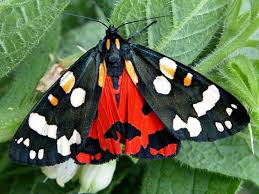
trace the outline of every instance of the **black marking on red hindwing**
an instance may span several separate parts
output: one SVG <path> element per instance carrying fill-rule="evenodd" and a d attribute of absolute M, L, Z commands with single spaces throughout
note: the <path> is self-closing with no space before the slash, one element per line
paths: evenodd
<path fill-rule="evenodd" d="M 125 139 L 130 140 L 137 136 L 141 136 L 141 132 L 136 128 L 130 124 L 126 123 L 123 124 L 119 122 L 116 122 L 115 124 L 111 126 L 111 127 L 105 134 L 105 138 L 114 138 L 112 139 L 117 140 L 119 137 L 121 143 L 125 143 Z M 119 135 L 120 137 L 117 136 Z"/>
<path fill-rule="evenodd" d="M 142 111 L 144 115 L 148 115 L 149 114 L 153 111 L 146 101 L 145 100 L 142 108 Z"/>
<path fill-rule="evenodd" d="M 100 146 L 99 141 L 98 139 L 93 139 L 88 137 L 77 151 L 77 154 L 75 155 L 82 154 L 89 154 L 92 159 L 87 163 L 96 164 L 101 164 L 109 161 L 113 159 L 116 159 L 117 155 L 114 155 L 107 151 L 102 150 Z M 75 159 L 76 163 L 80 164 L 86 164 L 85 160 L 83 163 L 81 163 L 75 156 Z"/>
<path fill-rule="evenodd" d="M 146 149 L 142 147 L 141 148 L 139 152 L 137 154 L 133 155 L 135 157 L 149 159 L 160 159 L 169 157 L 173 157 L 177 155 L 180 149 L 181 142 L 171 134 L 169 132 L 167 129 L 163 129 L 163 130 L 157 132 L 149 135 L 149 143 Z M 171 154 L 169 154 L 166 156 L 163 155 L 158 153 L 156 154 L 152 153 L 152 149 L 154 151 L 162 149 L 169 145 L 176 144 L 176 151 L 174 152 L 172 148 L 171 150 Z"/>

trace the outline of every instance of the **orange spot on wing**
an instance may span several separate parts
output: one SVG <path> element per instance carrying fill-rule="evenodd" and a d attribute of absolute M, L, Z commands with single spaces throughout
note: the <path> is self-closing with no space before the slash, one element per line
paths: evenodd
<path fill-rule="evenodd" d="M 106 49 L 109 50 L 110 48 L 110 39 L 107 39 L 106 42 Z"/>
<path fill-rule="evenodd" d="M 190 86 L 192 82 L 192 77 L 194 76 L 190 73 L 188 73 L 184 79 L 184 86 Z"/>
<path fill-rule="evenodd" d="M 100 64 L 99 69 L 99 75 L 98 84 L 101 88 L 102 87 L 104 86 L 105 79 L 107 74 L 107 70 L 106 65 L 104 60 L 103 63 Z"/>
<path fill-rule="evenodd" d="M 58 104 L 58 99 L 54 96 L 51 94 L 48 96 L 48 99 L 53 106 L 57 106 Z"/>
<path fill-rule="evenodd" d="M 75 77 L 73 73 L 71 72 L 66 72 L 68 73 L 64 74 L 60 81 L 60 85 L 66 94 L 70 93 L 70 92 L 74 86 L 75 82 Z"/>
<path fill-rule="evenodd" d="M 136 73 L 133 65 L 131 61 L 129 60 L 125 60 L 126 69 L 131 78 L 135 85 L 136 84 L 138 83 L 138 77 Z"/>
<path fill-rule="evenodd" d="M 118 38 L 115 39 L 115 44 L 117 49 L 120 49 L 120 42 Z"/>
<path fill-rule="evenodd" d="M 176 71 L 176 67 L 172 67 L 162 63 L 160 65 L 160 69 L 163 74 L 167 77 L 171 79 L 174 79 L 174 76 Z"/>

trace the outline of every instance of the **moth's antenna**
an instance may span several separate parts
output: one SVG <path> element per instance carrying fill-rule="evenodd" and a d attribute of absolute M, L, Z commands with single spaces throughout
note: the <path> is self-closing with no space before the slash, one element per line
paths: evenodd
<path fill-rule="evenodd" d="M 71 16 L 73 16 L 88 20 L 97 22 L 103 25 L 107 28 L 109 28 L 109 26 L 102 22 L 93 18 L 88 17 L 79 15 L 72 13 L 67 12 L 63 12 L 63 14 Z"/>
<path fill-rule="evenodd" d="M 125 24 L 122 24 L 116 28 L 116 31 L 120 28 L 128 24 L 139 22 L 145 21 L 149 20 L 156 19 L 164 17 L 170 16 L 172 15 L 166 15 L 162 16 L 158 16 L 144 19 L 136 20 L 124 23 Z"/>
<path fill-rule="evenodd" d="M 138 36 L 148 29 L 150 26 L 158 22 L 156 20 L 152 22 L 145 27 L 141 30 L 137 32 L 129 38 L 128 37 L 128 42 L 131 38 L 132 39 Z"/>

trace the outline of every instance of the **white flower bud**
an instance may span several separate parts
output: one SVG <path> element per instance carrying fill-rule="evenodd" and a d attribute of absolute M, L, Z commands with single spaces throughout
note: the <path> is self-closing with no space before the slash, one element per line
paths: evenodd
<path fill-rule="evenodd" d="M 112 160 L 111 162 L 105 163 L 101 165 L 85 165 L 82 169 L 81 175 L 80 175 L 79 179 L 81 187 L 80 188 L 80 193 L 96 193 L 101 190 L 102 190 L 107 187 L 110 183 L 112 179 L 116 166 L 116 160 Z"/>
<path fill-rule="evenodd" d="M 75 175 L 79 167 L 79 165 L 75 164 L 74 160 L 73 159 L 69 159 L 69 160 L 63 163 L 52 166 L 42 168 L 42 172 L 49 178 L 52 179 L 56 179 L 57 184 L 61 186 L 62 187 L 64 187 L 65 183 L 69 182 Z"/>

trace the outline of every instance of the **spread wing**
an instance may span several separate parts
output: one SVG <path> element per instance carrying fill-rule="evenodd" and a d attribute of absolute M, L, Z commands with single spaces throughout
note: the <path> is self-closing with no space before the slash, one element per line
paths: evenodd
<path fill-rule="evenodd" d="M 135 45 L 130 54 L 132 63 L 136 71 L 137 79 L 136 85 L 144 98 L 152 109 L 173 135 L 180 140 L 189 139 L 197 141 L 210 141 L 232 135 L 246 127 L 250 120 L 247 112 L 243 105 L 233 96 L 229 93 L 197 72 L 188 67 L 161 54 L 140 45 Z"/>
<path fill-rule="evenodd" d="M 101 62 L 99 51 L 95 48 L 93 48 L 86 53 L 69 68 L 61 77 L 46 93 L 36 106 L 31 111 L 25 119 L 17 131 L 10 146 L 10 158 L 15 161 L 20 163 L 37 165 L 42 166 L 58 164 L 72 157 L 75 157 L 79 150 L 84 148 L 89 127 L 95 116 L 101 92 L 101 88 L 98 84 L 99 80 L 99 69 Z"/>

